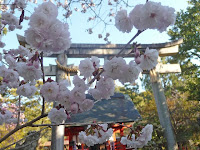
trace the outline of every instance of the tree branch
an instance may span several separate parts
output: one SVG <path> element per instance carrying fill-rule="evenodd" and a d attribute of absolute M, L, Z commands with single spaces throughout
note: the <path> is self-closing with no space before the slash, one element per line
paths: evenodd
<path fill-rule="evenodd" d="M 0 143 L 7 139 L 9 137 L 16 132 L 21 129 L 28 126 L 32 126 L 33 123 L 41 119 L 42 118 L 46 117 L 48 114 L 45 114 L 41 115 L 34 119 L 29 122 L 26 123 L 20 126 L 16 126 L 16 128 L 15 129 L 11 131 L 2 138 L 0 139 Z"/>
<path fill-rule="evenodd" d="M 23 140 L 29 137 L 30 136 L 31 136 L 39 132 L 41 132 L 49 127 L 46 127 L 42 129 L 41 130 L 34 133 L 32 133 L 28 135 L 17 141 L 11 144 L 6 146 L 6 147 L 1 148 L 0 150 L 3 150 L 17 143 L 18 143 Z"/>
<path fill-rule="evenodd" d="M 41 54 L 41 58 L 39 59 L 41 64 L 42 76 L 43 80 L 43 84 L 45 84 L 45 76 L 44 71 L 43 58 L 43 52 L 41 52 L 40 56 Z M 45 100 L 43 96 L 42 97 L 43 100 L 42 107 L 41 115 L 43 115 L 45 111 Z"/>
<path fill-rule="evenodd" d="M 19 126 L 20 120 L 20 113 L 21 101 L 21 96 L 19 94 L 19 103 L 18 106 L 19 104 L 18 108 L 19 107 L 18 113 L 17 126 Z"/>

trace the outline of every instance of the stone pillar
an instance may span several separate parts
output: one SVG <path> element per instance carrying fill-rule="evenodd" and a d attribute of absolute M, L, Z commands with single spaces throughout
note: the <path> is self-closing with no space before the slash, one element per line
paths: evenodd
<path fill-rule="evenodd" d="M 51 146 L 51 150 L 63 150 L 64 148 L 64 132 L 65 126 L 63 125 L 59 125 L 61 126 L 53 126 L 52 129 Z M 56 77 L 56 81 L 58 82 L 64 79 L 66 79 L 67 75 L 67 74 L 58 68 L 57 67 Z M 58 62 L 63 66 L 67 66 L 67 55 L 63 53 L 64 54 L 59 54 L 57 57 Z M 54 108 L 57 104 L 58 103 L 54 103 Z"/>
<path fill-rule="evenodd" d="M 151 70 L 153 71 L 150 71 L 150 74 L 152 86 L 154 96 L 157 108 L 159 119 L 161 125 L 164 129 L 164 134 L 167 140 L 167 144 L 168 150 L 173 150 L 177 149 L 177 146 L 173 129 L 170 118 L 170 116 L 167 104 L 165 94 L 164 96 L 164 91 L 162 87 L 161 81 L 159 77 L 159 73 L 156 73 L 155 70 Z"/>

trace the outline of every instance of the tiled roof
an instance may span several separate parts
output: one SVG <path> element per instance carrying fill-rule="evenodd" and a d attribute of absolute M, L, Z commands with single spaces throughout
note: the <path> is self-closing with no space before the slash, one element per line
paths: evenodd
<path fill-rule="evenodd" d="M 72 115 L 70 120 L 66 120 L 66 123 L 71 123 L 74 125 L 78 125 L 91 124 L 95 121 L 97 123 L 107 123 L 126 122 L 132 122 L 142 118 L 141 117 L 137 110 L 134 107 L 134 105 L 129 96 L 119 93 L 115 93 L 115 95 L 110 98 L 112 99 L 107 100 L 103 99 L 103 100 L 97 102 L 91 110 L 83 113 L 77 114 Z M 89 99 L 93 99 L 94 100 L 91 95 L 87 95 L 88 100 Z"/>

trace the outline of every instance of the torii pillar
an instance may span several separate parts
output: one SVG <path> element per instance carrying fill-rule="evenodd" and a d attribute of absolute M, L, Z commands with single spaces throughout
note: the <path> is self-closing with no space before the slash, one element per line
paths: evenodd
<path fill-rule="evenodd" d="M 65 125 L 60 125 L 58 126 L 52 126 L 52 130 L 51 143 L 51 150 L 63 150 L 64 148 L 64 135 Z M 56 81 L 59 82 L 64 79 L 66 79 L 67 76 L 65 72 L 61 70 L 57 67 L 56 72 Z M 63 53 L 64 54 L 59 54 L 57 57 L 57 61 L 63 66 L 67 66 L 67 55 Z M 58 104 L 54 102 L 54 107 Z"/>
<path fill-rule="evenodd" d="M 160 123 L 161 125 L 164 129 L 164 133 L 165 137 L 167 140 L 167 146 L 168 150 L 174 150 L 178 149 L 176 141 L 172 124 L 170 118 L 169 110 L 168 108 L 166 99 L 160 78 L 158 77 L 160 76 L 159 73 L 176 73 L 181 72 L 180 66 L 179 64 L 158 64 L 157 68 L 150 71 L 150 75 L 151 83 L 155 100 L 158 114 Z M 162 65 L 166 66 L 164 67 L 162 67 Z M 160 65 L 161 67 L 159 67 Z"/>

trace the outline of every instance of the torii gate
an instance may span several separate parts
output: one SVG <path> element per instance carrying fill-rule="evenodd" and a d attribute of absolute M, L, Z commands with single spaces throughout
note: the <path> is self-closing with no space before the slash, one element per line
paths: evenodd
<path fill-rule="evenodd" d="M 177 73 L 181 73 L 180 64 L 163 64 L 159 63 L 156 68 L 148 72 L 142 72 L 150 74 L 153 92 L 155 99 L 156 104 L 159 118 L 161 126 L 165 129 L 164 132 L 167 142 L 168 149 L 171 150 L 176 149 L 176 143 L 174 133 L 170 119 L 170 116 L 164 93 L 160 79 L 158 74 Z M 64 54 L 54 55 L 48 57 L 57 57 L 57 61 L 62 65 L 72 69 L 72 70 L 76 70 L 77 67 L 74 68 L 70 66 L 67 66 L 67 58 L 84 58 L 94 56 L 101 58 L 107 59 L 108 57 L 112 57 L 116 55 L 126 44 L 72 44 L 70 48 Z M 159 56 L 162 57 L 168 56 L 172 56 L 178 53 L 179 45 L 184 41 L 181 39 L 174 41 L 165 43 L 153 44 L 141 44 L 138 48 L 143 51 L 148 47 L 151 49 L 157 49 L 159 52 Z M 52 150 L 63 150 L 64 136 L 64 125 L 52 128 Z M 66 77 L 67 73 L 61 70 L 55 65 L 54 65 L 44 67 L 45 76 L 56 76 L 56 80 L 58 81 Z M 25 38 L 23 36 L 17 35 L 20 44 L 28 48 L 32 48 L 25 42 Z M 131 44 L 125 48 L 124 53 L 129 53 L 131 50 Z M 76 71 L 72 71 L 71 74 L 72 76 L 76 74 Z M 129 55 L 126 55 L 126 57 L 133 57 L 133 54 Z M 123 54 L 119 55 L 123 57 Z"/>

